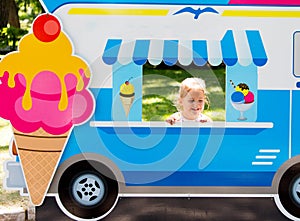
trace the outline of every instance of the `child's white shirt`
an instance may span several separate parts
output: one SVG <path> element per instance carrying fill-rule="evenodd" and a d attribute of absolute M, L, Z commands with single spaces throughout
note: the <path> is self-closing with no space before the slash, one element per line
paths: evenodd
<path fill-rule="evenodd" d="M 187 119 L 183 116 L 181 112 L 177 112 L 175 113 L 170 117 L 174 117 L 176 120 L 176 122 L 212 122 L 212 120 L 207 116 L 201 113 L 196 119 L 192 120 Z"/>

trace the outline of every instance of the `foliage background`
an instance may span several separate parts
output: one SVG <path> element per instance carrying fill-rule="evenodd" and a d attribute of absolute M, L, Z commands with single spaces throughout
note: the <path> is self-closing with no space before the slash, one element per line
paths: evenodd
<path fill-rule="evenodd" d="M 209 105 L 206 105 L 204 113 L 209 116 L 215 121 L 225 121 L 225 65 L 221 64 L 221 66 L 213 67 L 207 64 L 202 67 L 199 67 L 192 64 L 184 67 L 179 64 L 170 67 L 162 63 L 157 66 L 153 66 L 147 63 L 143 66 L 143 110 L 142 117 L 143 121 L 163 121 L 173 113 L 177 112 L 177 109 L 175 105 L 178 98 L 178 92 L 180 84 L 184 79 L 192 77 L 197 77 L 205 80 L 208 93 Z"/>
<path fill-rule="evenodd" d="M 37 15 L 43 12 L 42 7 L 38 0 L 1 0 L 0 3 L 0 54 L 5 54 L 11 51 L 16 50 L 19 41 L 21 37 L 27 33 L 31 26 L 32 22 Z"/>

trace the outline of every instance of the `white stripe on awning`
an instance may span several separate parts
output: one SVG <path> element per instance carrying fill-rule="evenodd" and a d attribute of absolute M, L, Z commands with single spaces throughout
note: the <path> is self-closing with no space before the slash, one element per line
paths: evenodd
<path fill-rule="evenodd" d="M 181 65 L 187 66 L 191 64 L 193 60 L 192 42 L 193 41 L 185 40 L 181 40 L 179 41 L 179 45 L 178 52 L 179 56 L 178 60 Z"/>
<path fill-rule="evenodd" d="M 128 56 L 128 54 L 133 54 L 135 45 L 135 41 L 134 40 L 130 40 L 126 39 L 128 40 L 123 40 L 123 43 L 121 44 L 119 53 L 118 60 L 120 64 L 125 65 L 131 62 L 132 61 L 132 57 Z"/>
<path fill-rule="evenodd" d="M 235 31 L 234 34 L 236 46 L 238 61 L 241 65 L 246 66 L 250 65 L 252 61 L 252 58 L 250 49 L 249 44 L 245 44 L 246 41 L 247 43 L 247 37 L 245 32 L 243 31 Z"/>
<path fill-rule="evenodd" d="M 221 64 L 222 62 L 222 55 L 220 42 L 215 40 L 208 40 L 208 62 L 213 66 L 217 66 Z"/>
<path fill-rule="evenodd" d="M 162 62 L 163 56 L 163 49 L 164 41 L 162 40 L 151 40 L 150 43 L 149 51 L 148 56 L 148 61 L 153 65 L 158 65 Z"/>

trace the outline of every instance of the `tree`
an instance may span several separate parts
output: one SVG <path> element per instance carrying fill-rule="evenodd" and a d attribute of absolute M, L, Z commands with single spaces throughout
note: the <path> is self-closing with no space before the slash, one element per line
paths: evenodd
<path fill-rule="evenodd" d="M 29 29 L 34 18 L 43 11 L 42 7 L 38 0 L 0 0 L 0 53 L 6 53 L 12 50 L 16 50 L 17 43 L 22 36 L 27 33 Z"/>
<path fill-rule="evenodd" d="M 18 14 L 18 10 L 19 10 L 17 5 L 15 1 L 16 0 L 9 0 L 10 2 L 9 8 L 9 12 L 8 23 L 12 26 L 18 28 L 20 28 L 20 23 Z"/>
<path fill-rule="evenodd" d="M 12 0 L 1 0 L 0 3 L 0 28 L 3 28 L 7 26 L 8 21 L 9 17 L 10 7 Z"/>
<path fill-rule="evenodd" d="M 26 14 L 22 16 L 25 17 L 31 21 L 40 13 L 43 12 L 43 9 L 39 1 L 40 0 L 1 0 L 0 3 L 0 29 L 6 27 L 8 23 L 9 25 L 18 28 L 20 28 L 20 21 L 19 14 L 21 13 Z"/>

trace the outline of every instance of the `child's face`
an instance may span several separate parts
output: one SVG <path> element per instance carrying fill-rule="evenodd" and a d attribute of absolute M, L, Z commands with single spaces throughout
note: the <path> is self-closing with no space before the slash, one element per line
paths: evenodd
<path fill-rule="evenodd" d="M 190 120 L 194 120 L 198 118 L 199 114 L 203 111 L 205 104 L 205 95 L 203 90 L 191 89 L 188 94 L 184 97 L 179 99 L 179 102 L 182 107 L 182 113 L 185 118 Z"/>

